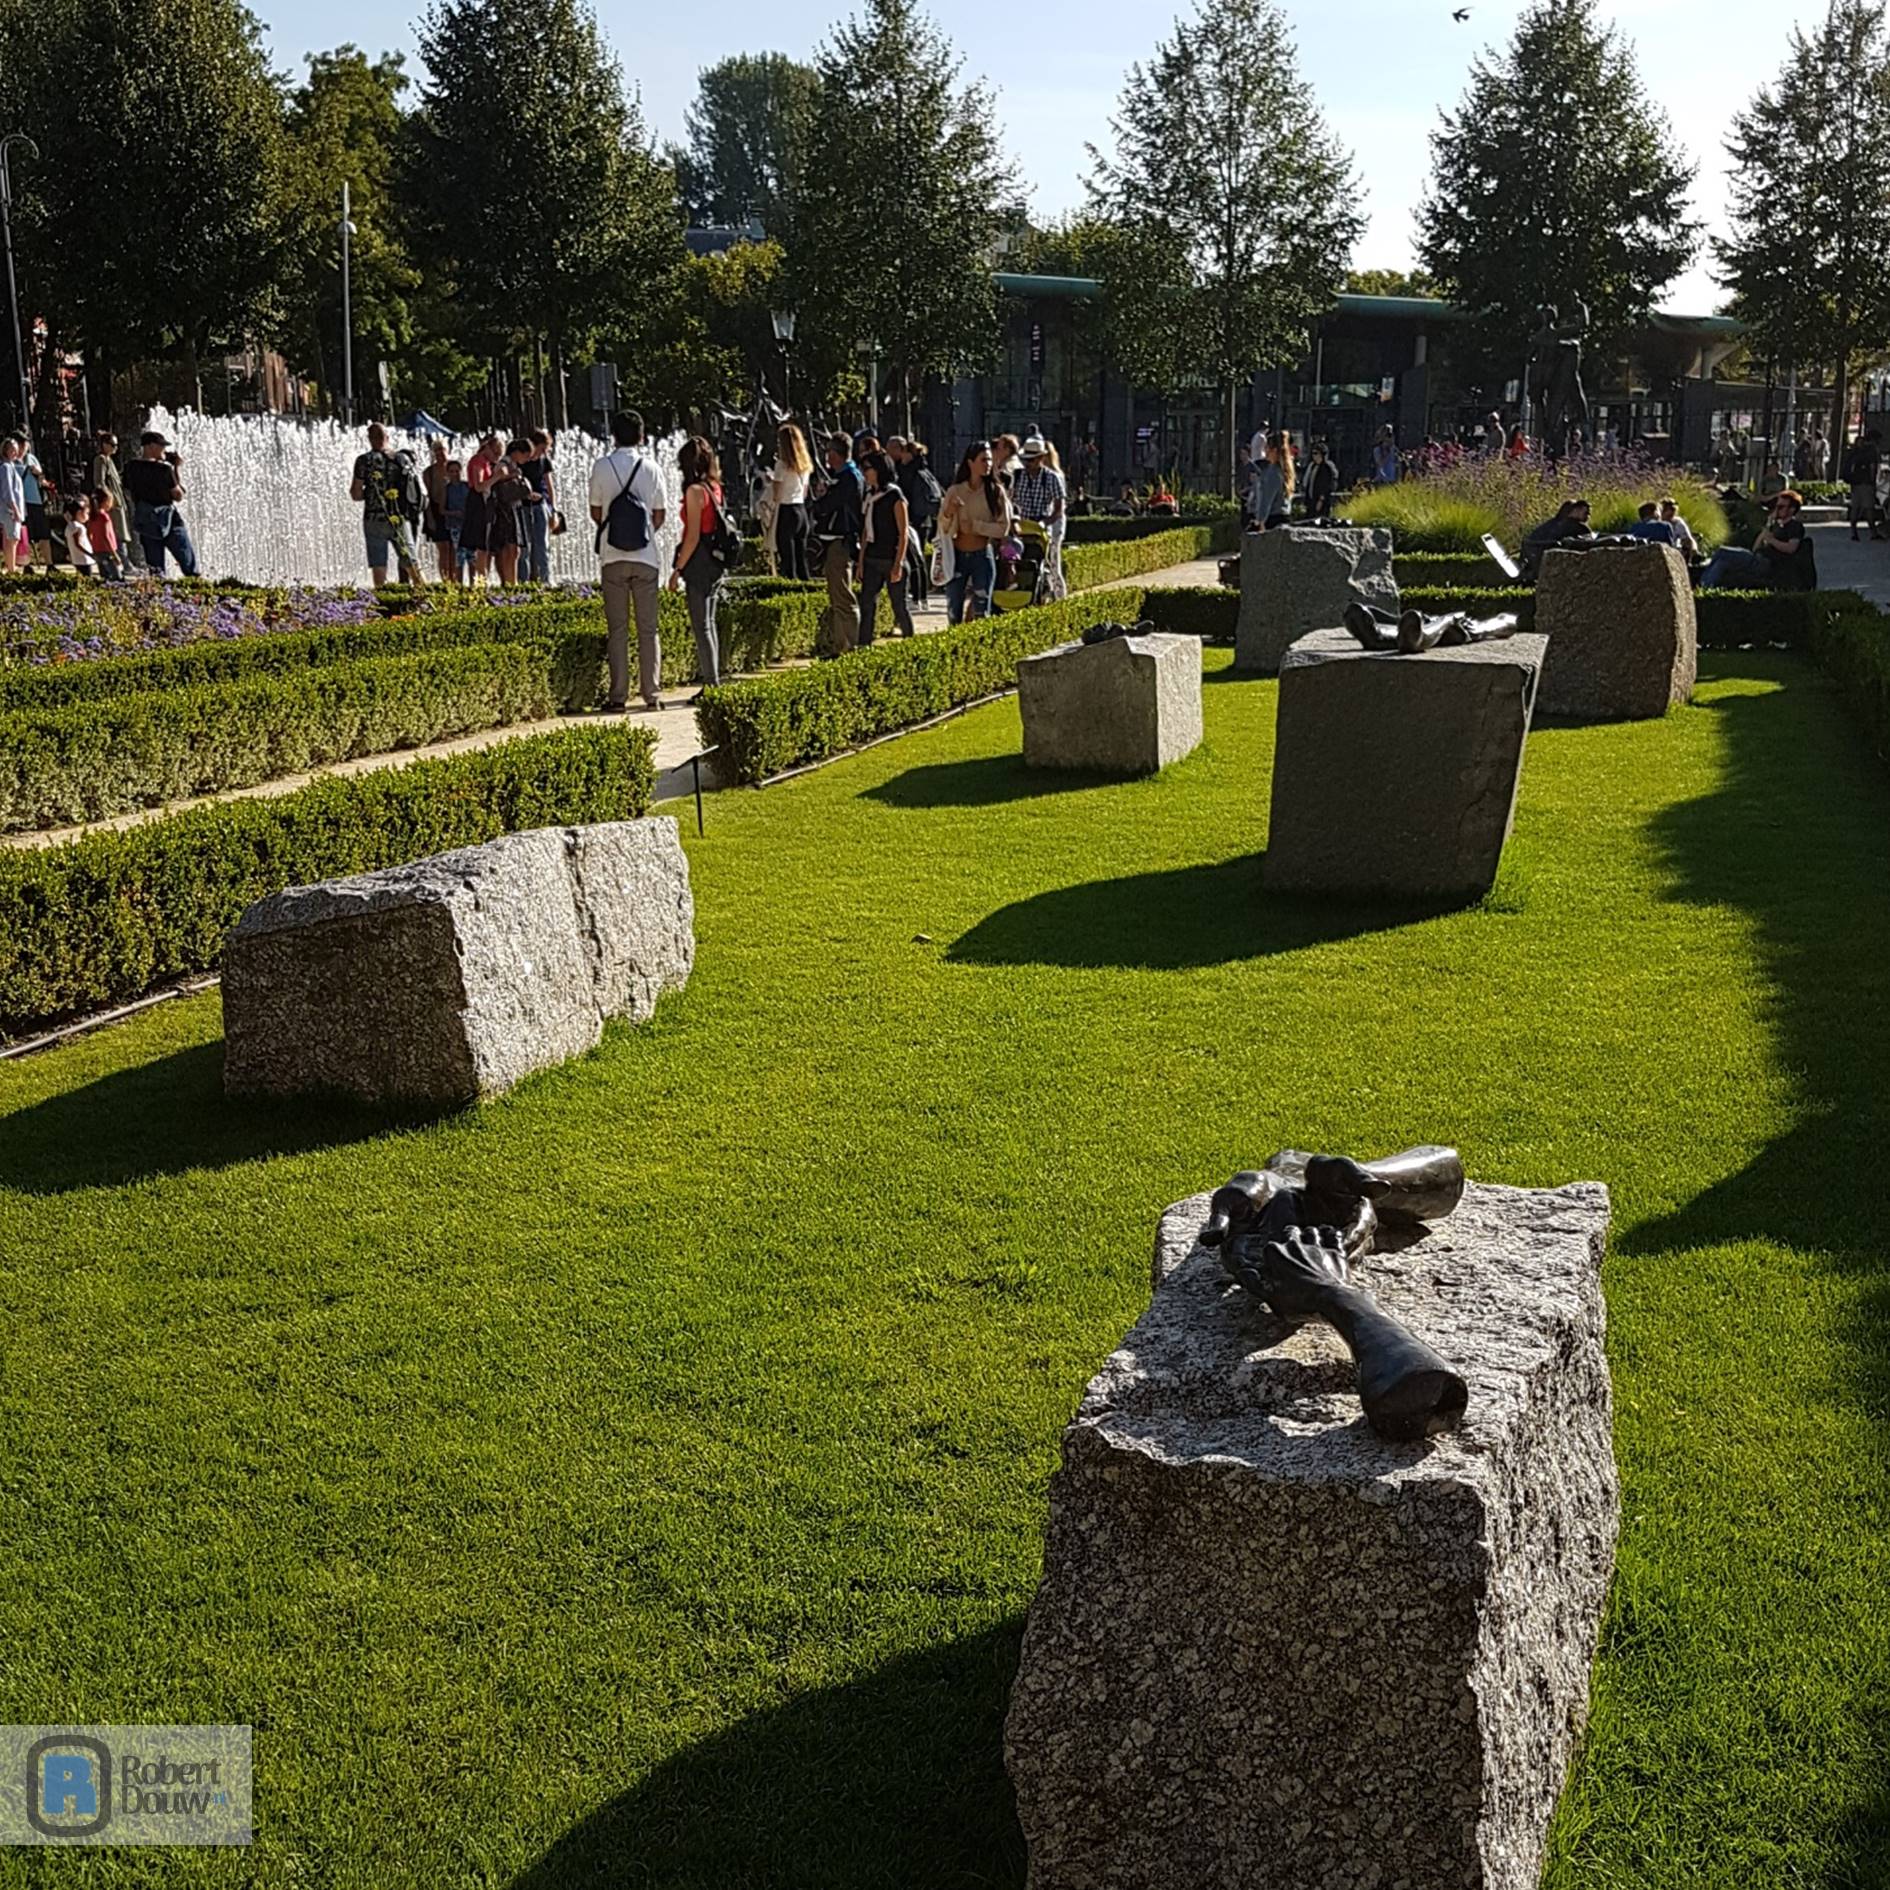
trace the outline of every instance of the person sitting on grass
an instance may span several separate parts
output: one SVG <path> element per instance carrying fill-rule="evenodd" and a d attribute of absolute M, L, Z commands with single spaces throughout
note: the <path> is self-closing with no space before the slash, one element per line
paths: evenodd
<path fill-rule="evenodd" d="M 1761 530 L 1751 550 L 1723 545 L 1709 560 L 1700 580 L 1702 588 L 1737 588 L 1782 591 L 1803 591 L 1817 588 L 1814 552 L 1801 517 L 1802 499 L 1796 491 L 1788 488 L 1775 498 L 1769 523 Z"/>

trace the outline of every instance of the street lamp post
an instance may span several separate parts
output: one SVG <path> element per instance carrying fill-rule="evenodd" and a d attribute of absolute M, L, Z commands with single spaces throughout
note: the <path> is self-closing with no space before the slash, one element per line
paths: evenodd
<path fill-rule="evenodd" d="M 342 411 L 344 425 L 352 427 L 353 419 L 352 321 L 351 316 L 351 240 L 354 230 L 350 214 L 350 185 L 344 180 L 341 187 L 341 219 L 340 224 L 341 260 L 343 370 Z"/>
<path fill-rule="evenodd" d="M 23 134 L 12 134 L 0 140 L 0 240 L 4 241 L 10 309 L 20 390 L 22 431 L 31 435 L 31 393 L 14 262 L 11 219 L 12 205 L 9 155 L 12 146 L 19 145 L 36 161 L 41 154 L 33 140 Z"/>
<path fill-rule="evenodd" d="M 770 317 L 775 340 L 781 356 L 783 387 L 783 405 L 792 413 L 789 355 L 795 335 L 796 317 L 793 309 L 773 310 Z"/>

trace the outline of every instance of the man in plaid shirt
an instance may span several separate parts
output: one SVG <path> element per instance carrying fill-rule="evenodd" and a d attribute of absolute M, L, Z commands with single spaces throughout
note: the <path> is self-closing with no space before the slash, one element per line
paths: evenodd
<path fill-rule="evenodd" d="M 1047 445 L 1040 434 L 1033 432 L 1020 446 L 1023 469 L 1015 475 L 1011 490 L 1012 505 L 1018 517 L 1030 519 L 1044 526 L 1048 542 L 1046 561 L 1050 595 L 1057 599 L 1067 594 L 1060 563 L 1066 516 L 1066 487 L 1062 473 L 1049 462 Z"/>

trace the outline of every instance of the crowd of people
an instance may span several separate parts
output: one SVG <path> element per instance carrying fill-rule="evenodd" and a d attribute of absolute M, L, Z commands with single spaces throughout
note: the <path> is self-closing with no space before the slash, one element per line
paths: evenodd
<path fill-rule="evenodd" d="M 501 584 L 550 581 L 549 540 L 567 530 L 557 491 L 551 434 L 539 427 L 506 441 L 498 433 L 488 433 L 465 463 L 451 456 L 443 438 L 431 441 L 429 463 L 421 470 L 409 449 L 390 450 L 384 427 L 368 427 L 368 450 L 354 460 L 349 495 L 361 505 L 366 558 L 375 586 L 386 584 L 393 569 L 404 583 L 422 583 L 420 542 L 432 545 L 440 582 L 476 585 L 495 575 Z"/>
<path fill-rule="evenodd" d="M 0 439 L 0 568 L 8 573 L 63 561 L 79 574 L 116 580 L 137 573 L 164 574 L 167 557 L 183 576 L 197 575 L 197 556 L 180 506 L 184 495 L 181 459 L 161 432 L 145 431 L 136 456 L 121 463 L 117 435 L 103 430 L 93 438 L 89 459 L 74 441 L 63 442 L 58 475 L 49 473 L 24 435 Z"/>
<path fill-rule="evenodd" d="M 821 441 L 818 462 L 800 425 L 787 421 L 776 432 L 772 463 L 755 495 L 763 531 L 781 576 L 826 584 L 834 655 L 874 643 L 882 598 L 900 636 L 915 636 L 914 606 L 941 589 L 952 624 L 985 616 L 999 591 L 1029 578 L 1029 597 L 1063 596 L 1061 554 L 1069 511 L 1068 483 L 1051 444 L 1037 434 L 976 441 L 965 451 L 950 484 L 941 486 L 923 442 L 897 435 L 831 433 Z M 629 706 L 630 634 L 636 634 L 638 695 L 645 708 L 660 708 L 659 592 L 664 579 L 659 536 L 672 511 L 672 496 L 639 414 L 627 411 L 612 419 L 612 449 L 593 466 L 588 493 L 607 623 L 610 709 Z M 680 537 L 667 582 L 686 594 L 703 687 L 722 676 L 716 600 L 740 556 L 740 541 L 716 450 L 706 438 L 692 436 L 678 452 Z"/>

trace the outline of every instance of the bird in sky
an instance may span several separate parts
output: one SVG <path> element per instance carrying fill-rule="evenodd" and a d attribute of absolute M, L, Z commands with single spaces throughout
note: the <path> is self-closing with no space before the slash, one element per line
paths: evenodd
<path fill-rule="evenodd" d="M 1463 23 L 1468 20 L 1470 12 L 1468 7 L 1453 10 L 1451 17 L 1458 23 Z"/>

